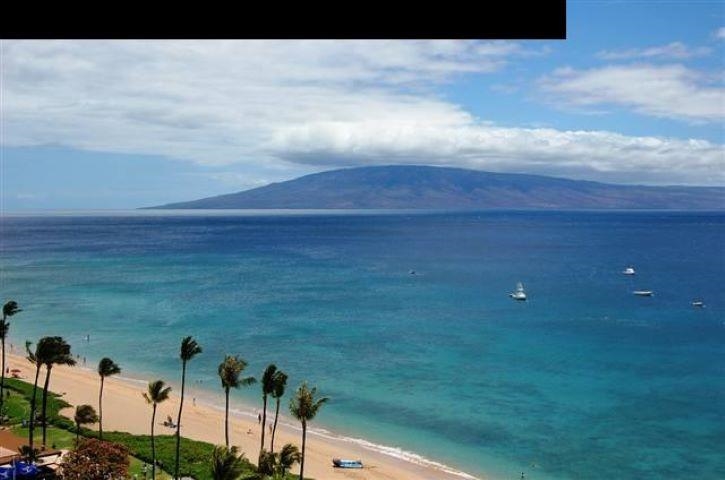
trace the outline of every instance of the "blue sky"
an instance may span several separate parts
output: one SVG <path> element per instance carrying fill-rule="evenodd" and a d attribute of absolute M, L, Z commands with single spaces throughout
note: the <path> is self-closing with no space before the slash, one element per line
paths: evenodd
<path fill-rule="evenodd" d="M 567 40 L 552 41 L 1 41 L 1 208 L 5 211 L 46 208 L 132 208 L 238 191 L 331 168 L 402 163 L 454 166 L 494 171 L 534 173 L 619 183 L 725 185 L 725 1 L 568 1 Z"/>

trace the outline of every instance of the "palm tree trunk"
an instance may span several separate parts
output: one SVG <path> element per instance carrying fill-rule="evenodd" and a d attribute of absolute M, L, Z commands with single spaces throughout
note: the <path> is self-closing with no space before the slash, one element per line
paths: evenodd
<path fill-rule="evenodd" d="M 151 424 L 151 436 L 152 458 L 152 480 L 155 480 L 156 456 L 155 455 L 155 446 L 154 429 L 156 410 L 157 406 L 155 402 L 153 405 L 153 410 Z"/>
<path fill-rule="evenodd" d="M 225 443 L 227 448 L 229 448 L 229 430 L 228 426 L 229 420 L 229 394 L 230 390 L 228 386 L 225 389 L 226 402 L 225 405 Z"/>
<path fill-rule="evenodd" d="M 278 419 L 280 404 L 280 399 L 278 396 L 276 403 L 276 410 L 271 439 L 271 446 L 270 450 L 273 454 L 274 452 L 274 442 L 276 431 L 276 430 Z"/>
<path fill-rule="evenodd" d="M 42 402 L 42 446 L 45 447 L 46 443 L 46 439 L 47 421 L 46 417 L 47 407 L 47 397 L 49 385 L 49 381 L 51 373 L 51 366 L 47 366 L 46 376 L 43 389 Z"/>
<path fill-rule="evenodd" d="M 261 438 L 260 451 L 260 455 L 264 447 L 265 430 L 266 424 L 266 414 L 267 396 L 265 393 L 263 396 L 263 402 L 262 425 Z"/>
<path fill-rule="evenodd" d="M 0 340 L 2 347 L 2 351 L 1 355 L 2 359 L 2 363 L 1 368 L 2 368 L 2 372 L 0 376 L 0 423 L 4 423 L 2 417 L 4 414 L 3 410 L 4 402 L 4 386 L 6 363 L 5 338 L 4 335 Z M 3 316 L 3 323 L 5 323 L 5 316 Z"/>
<path fill-rule="evenodd" d="M 175 469 L 174 478 L 177 479 L 179 478 L 180 445 L 180 427 L 184 398 L 185 379 L 186 361 L 182 361 L 182 375 L 181 394 L 180 403 L 177 420 L 176 439 L 176 446 Z"/>
<path fill-rule="evenodd" d="M 78 445 L 79 439 L 80 428 L 80 423 L 76 423 L 77 430 L 76 431 L 76 446 Z"/>
<path fill-rule="evenodd" d="M 101 376 L 101 380 L 99 394 L 99 440 L 103 440 L 102 420 L 103 416 L 102 407 L 102 397 L 104 382 L 104 378 L 105 377 Z"/>
<path fill-rule="evenodd" d="M 35 415 L 36 401 L 37 385 L 40 369 L 40 365 L 36 365 L 36 373 L 35 377 L 33 393 L 31 401 L 31 408 L 29 426 L 29 446 L 31 453 L 34 445 L 34 427 Z"/>
<path fill-rule="evenodd" d="M 303 475 L 305 455 L 306 437 L 306 421 L 303 420 L 302 423 L 302 447 L 301 454 L 300 471 L 299 480 L 303 480 Z"/>

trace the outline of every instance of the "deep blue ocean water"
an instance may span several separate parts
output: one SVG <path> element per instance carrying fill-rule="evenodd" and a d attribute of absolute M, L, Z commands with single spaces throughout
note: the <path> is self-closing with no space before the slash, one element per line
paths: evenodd
<path fill-rule="evenodd" d="M 314 422 L 336 432 L 411 451 L 473 474 L 514 479 L 524 470 L 528 479 L 725 479 L 725 215 L 721 213 L 647 212 L 500 212 L 375 214 L 321 213 L 300 215 L 239 213 L 185 215 L 135 212 L 113 214 L 7 216 L 1 219 L 1 296 L 17 300 L 25 311 L 12 319 L 10 341 L 18 345 L 43 335 L 64 335 L 90 364 L 109 354 L 129 372 L 178 381 L 180 338 L 194 334 L 205 351 L 189 365 L 191 392 L 218 391 L 216 368 L 225 353 L 239 354 L 249 362 L 248 372 L 257 376 L 270 361 L 290 374 L 289 393 L 305 378 L 331 399 Z M 258 388 L 236 392 L 238 400 L 261 406 Z M 530 301 L 514 303 L 507 294 L 523 281 Z M 654 290 L 652 298 L 633 297 L 634 289 Z M 638 272 L 633 278 L 620 274 L 631 263 Z M 692 308 L 694 298 L 703 298 L 706 308 Z"/>

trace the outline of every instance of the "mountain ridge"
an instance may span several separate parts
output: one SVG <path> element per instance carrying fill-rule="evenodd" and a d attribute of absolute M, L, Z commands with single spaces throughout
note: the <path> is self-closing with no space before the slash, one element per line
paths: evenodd
<path fill-rule="evenodd" d="M 545 209 L 681 209 L 718 210 L 725 209 L 725 187 L 665 186 L 623 185 L 529 174 L 487 172 L 460 168 L 407 165 L 357 167 L 320 172 L 239 192 L 145 208 L 164 209 L 432 209 L 540 208 Z"/>

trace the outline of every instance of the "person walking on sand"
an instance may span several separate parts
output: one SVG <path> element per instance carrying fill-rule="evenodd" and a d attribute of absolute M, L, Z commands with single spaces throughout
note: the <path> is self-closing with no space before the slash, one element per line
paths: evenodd
<path fill-rule="evenodd" d="M 261 413 L 258 413 L 258 424 L 261 424 L 262 418 L 262 417 Z"/>

